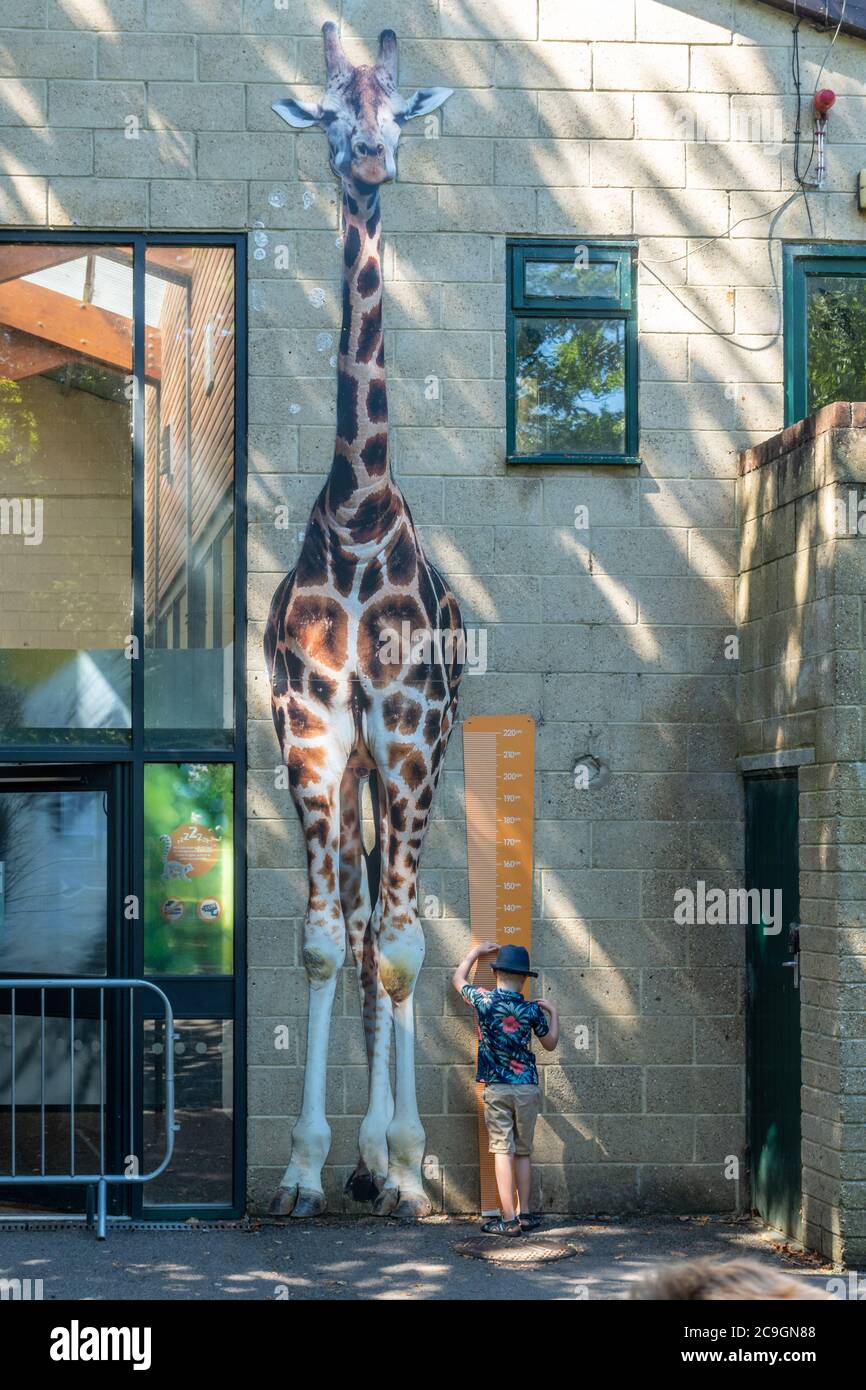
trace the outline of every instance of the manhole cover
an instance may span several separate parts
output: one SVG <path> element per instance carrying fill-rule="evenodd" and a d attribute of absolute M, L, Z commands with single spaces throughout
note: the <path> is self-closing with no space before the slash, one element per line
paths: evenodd
<path fill-rule="evenodd" d="M 498 1239 L 489 1237 L 478 1237 L 455 1243 L 453 1248 L 463 1256 L 499 1263 L 517 1265 L 527 1265 L 570 1258 L 582 1252 L 584 1247 L 554 1239 L 531 1239 L 524 1237 L 503 1237 Z"/>

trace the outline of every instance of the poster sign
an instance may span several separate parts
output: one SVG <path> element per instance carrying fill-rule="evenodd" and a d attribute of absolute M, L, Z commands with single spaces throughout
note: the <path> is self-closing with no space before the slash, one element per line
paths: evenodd
<path fill-rule="evenodd" d="M 233 967 L 233 768 L 227 764 L 164 764 L 151 764 L 145 770 L 145 891 L 144 910 L 145 968 L 148 974 L 229 974 Z"/>

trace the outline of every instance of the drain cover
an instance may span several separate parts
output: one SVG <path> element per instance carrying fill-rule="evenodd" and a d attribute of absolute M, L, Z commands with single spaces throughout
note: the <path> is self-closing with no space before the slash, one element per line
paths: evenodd
<path fill-rule="evenodd" d="M 498 1239 L 489 1237 L 478 1237 L 455 1243 L 453 1249 L 462 1256 L 511 1265 L 528 1265 L 570 1258 L 582 1252 L 584 1248 L 570 1242 L 553 1239 L 530 1239 L 526 1237 L 503 1237 Z"/>

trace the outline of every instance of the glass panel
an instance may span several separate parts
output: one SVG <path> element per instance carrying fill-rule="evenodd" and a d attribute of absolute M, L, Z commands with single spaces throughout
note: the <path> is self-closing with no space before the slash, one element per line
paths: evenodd
<path fill-rule="evenodd" d="M 98 1019 L 79 1018 L 75 1020 L 72 1044 L 72 1069 L 70 1065 L 70 1030 L 67 1000 L 46 990 L 44 1037 L 44 1093 L 42 1085 L 41 1025 L 37 991 L 28 992 L 30 1016 L 22 1015 L 20 994 L 15 1028 L 16 1088 L 15 1161 L 19 1176 L 41 1173 L 43 1153 L 46 1173 L 72 1172 L 72 1159 L 77 1173 L 92 1173 L 98 1168 L 100 1149 L 100 1029 Z M 12 1019 L 8 1013 L 0 1016 L 0 1173 L 12 1172 L 12 1122 L 11 1101 Z M 71 1141 L 70 1108 L 73 1093 L 70 1081 L 73 1076 L 75 1106 L 74 1149 Z M 17 1206 L 14 1187 L 5 1192 L 6 1206 Z M 47 1189 L 45 1205 L 52 1205 L 53 1190 Z"/>
<path fill-rule="evenodd" d="M 145 850 L 144 952 L 145 972 L 151 975 L 231 975 L 233 968 L 233 770 L 230 764 L 187 764 L 165 763 L 145 767 L 144 816 Z"/>
<path fill-rule="evenodd" d="M 808 414 L 834 401 L 858 401 L 866 399 L 866 275 L 835 275 L 817 276 L 809 273 L 806 277 L 807 305 Z"/>
<path fill-rule="evenodd" d="M 37 791 L 0 791 L 0 975 L 97 975 L 106 973 L 107 893 L 108 842 L 106 796 L 102 790 Z"/>
<path fill-rule="evenodd" d="M 218 749 L 231 746 L 233 725 L 233 564 L 225 587 L 215 592 L 206 578 L 214 545 L 233 529 L 235 328 L 234 323 L 234 250 L 230 247 L 151 247 L 146 254 L 146 315 L 161 349 L 150 357 L 145 394 L 145 725 L 149 747 L 169 747 L 177 744 Z"/>
<path fill-rule="evenodd" d="M 600 261 L 583 264 L 576 257 L 575 262 L 524 260 L 524 282 L 526 295 L 547 298 L 602 298 L 619 299 L 619 267 L 617 261 Z"/>
<path fill-rule="evenodd" d="M 624 453 L 625 443 L 625 321 L 618 319 L 531 318 L 517 318 L 515 324 L 516 413 L 515 452 L 524 455 L 555 453 Z"/>
<path fill-rule="evenodd" d="M 180 1035 L 174 1046 L 177 1133 L 172 1161 L 165 1173 L 143 1188 L 145 1205 L 218 1203 L 228 1205 L 232 1202 L 233 1023 L 222 1020 L 175 1020 L 175 1032 Z M 160 1163 L 165 1147 L 165 1023 L 155 1020 L 144 1024 L 144 1171 L 149 1170 Z"/>
<path fill-rule="evenodd" d="M 131 624 L 131 474 L 132 261 L 130 248 L 9 242 L 0 247 L 0 593 L 0 743 L 126 742 L 130 719 L 130 664 L 125 651 Z"/>

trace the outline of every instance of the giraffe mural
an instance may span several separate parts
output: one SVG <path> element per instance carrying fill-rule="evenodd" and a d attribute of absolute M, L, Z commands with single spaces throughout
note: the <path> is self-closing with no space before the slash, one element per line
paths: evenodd
<path fill-rule="evenodd" d="M 455 717 L 464 650 L 463 624 L 455 597 L 423 552 L 408 506 L 391 472 L 383 339 L 380 187 L 396 176 L 395 151 L 404 122 L 436 110 L 452 93 L 442 88 L 416 91 L 407 101 L 397 91 L 397 43 L 393 30 L 382 31 L 375 65 L 350 65 L 333 23 L 323 26 L 327 86 L 318 104 L 283 98 L 273 107 L 292 127 L 319 126 L 328 134 L 331 168 L 343 184 L 342 325 L 338 354 L 336 444 L 330 473 L 310 515 L 298 563 L 274 594 L 264 637 L 274 722 L 306 843 L 309 887 L 302 954 L 310 988 L 303 1104 L 293 1131 L 291 1159 L 270 1208 L 274 1215 L 310 1216 L 325 1210 L 321 1173 L 331 1142 L 324 1101 L 330 1021 L 337 980 L 349 942 L 357 971 L 369 1070 L 369 1106 L 360 1127 L 358 1164 L 347 1186 L 357 1198 L 372 1200 L 375 1213 L 414 1219 L 431 1211 L 421 1172 L 425 1138 L 417 1107 L 414 1067 L 414 989 L 426 949 L 417 906 L 417 866 L 443 758 Z M 369 776 L 379 844 L 368 856 L 361 836 L 360 790 Z M 395 1039 L 395 1088 L 392 1096 L 389 1058 L 392 1027 Z"/>

